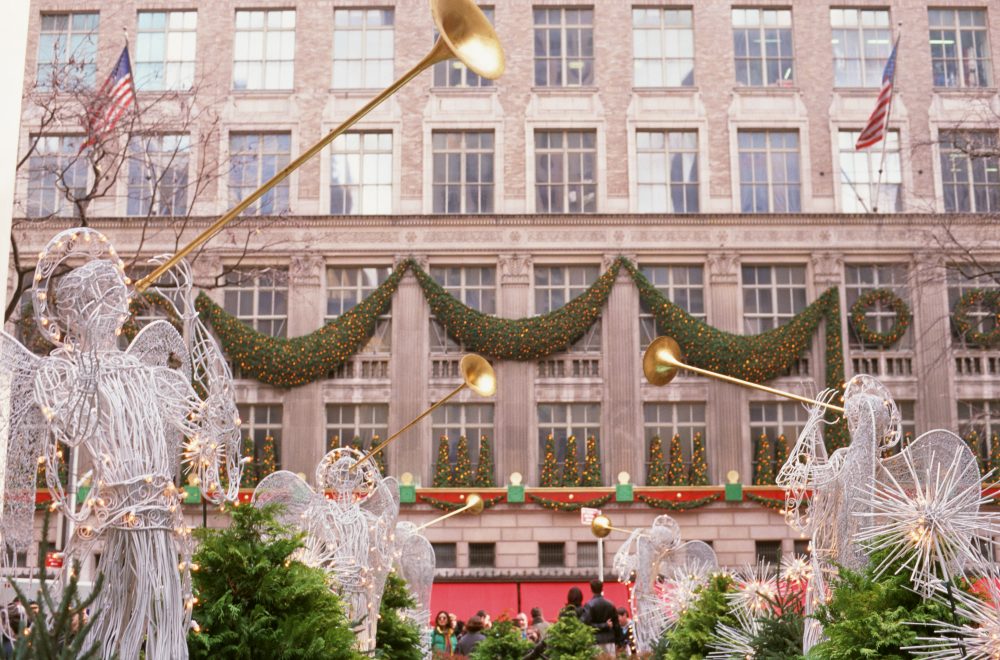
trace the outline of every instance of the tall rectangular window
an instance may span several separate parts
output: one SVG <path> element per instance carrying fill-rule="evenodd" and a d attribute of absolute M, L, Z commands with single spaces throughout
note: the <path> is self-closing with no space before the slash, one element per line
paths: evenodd
<path fill-rule="evenodd" d="M 139 11 L 138 16 L 138 29 L 135 56 L 135 83 L 138 90 L 189 90 L 194 84 L 196 55 L 197 11 Z"/>
<path fill-rule="evenodd" d="M 801 193 L 799 141 L 798 131 L 740 130 L 738 134 L 740 181 L 741 211 L 745 213 L 764 213 L 801 212 Z"/>
<path fill-rule="evenodd" d="M 430 270 L 430 276 L 450 294 L 472 309 L 488 314 L 496 314 L 496 268 L 467 266 L 463 267 L 453 267 L 433 266 Z M 450 353 L 465 352 L 460 345 L 448 336 L 444 328 L 432 318 L 430 327 L 431 353 Z"/>
<path fill-rule="evenodd" d="M 334 9 L 333 83 L 333 89 L 380 89 L 389 85 L 393 79 L 394 41 L 394 13 L 392 9 L 368 8 Z"/>
<path fill-rule="evenodd" d="M 491 87 L 494 83 L 490 79 L 482 77 L 468 69 L 459 59 L 450 59 L 433 65 L 433 85 L 437 87 L 460 88 L 470 88 Z M 481 11 L 492 24 L 494 20 L 494 7 L 480 6 Z M 435 29 L 434 36 L 435 42 L 439 37 L 439 33 Z"/>
<path fill-rule="evenodd" d="M 56 14 L 42 14 L 39 37 L 36 82 L 41 89 L 48 90 L 73 91 L 77 89 L 94 87 L 96 76 L 96 61 L 99 17 L 99 13 L 60 13 Z"/>
<path fill-rule="evenodd" d="M 295 28 L 296 16 L 294 10 L 237 10 L 234 49 L 234 90 L 288 90 L 294 88 Z"/>
<path fill-rule="evenodd" d="M 639 266 L 642 273 L 657 290 L 673 303 L 679 306 L 692 316 L 701 320 L 705 320 L 704 271 L 702 265 L 694 266 L 681 265 L 676 266 L 643 264 Z M 647 309 L 643 308 L 640 317 L 640 334 L 641 346 L 643 350 L 658 336 L 665 333 L 660 331 L 653 316 Z"/>
<path fill-rule="evenodd" d="M 457 544 L 453 542 L 449 543 L 445 542 L 440 543 L 436 542 L 431 544 L 434 551 L 435 559 L 435 568 L 453 568 L 457 567 Z"/>
<path fill-rule="evenodd" d="M 449 444 L 449 461 L 453 467 L 457 460 L 457 447 L 460 437 L 466 436 L 471 463 L 477 466 L 480 441 L 482 436 L 492 439 L 494 431 L 494 407 L 492 403 L 461 403 L 457 404 L 446 404 L 434 410 L 432 414 L 432 433 L 434 438 L 447 437 Z M 435 443 L 435 461 L 437 456 L 437 444 Z"/>
<path fill-rule="evenodd" d="M 225 275 L 224 301 L 223 306 L 226 311 L 261 333 L 274 337 L 285 337 L 287 333 L 287 318 L 288 274 L 286 269 L 263 269 L 259 270 L 232 270 Z"/>
<path fill-rule="evenodd" d="M 369 295 L 388 278 L 392 271 L 389 266 L 367 267 L 352 267 L 336 266 L 327 268 L 326 275 L 327 300 L 325 318 L 327 322 L 334 320 L 347 312 Z M 391 310 L 378 317 L 374 331 L 366 344 L 358 352 L 376 354 L 389 354 L 391 350 Z"/>
<path fill-rule="evenodd" d="M 806 307 L 806 269 L 802 266 L 742 266 L 742 277 L 744 328 L 744 334 L 757 334 L 777 327 L 787 322 Z"/>
<path fill-rule="evenodd" d="M 945 212 L 996 213 L 1000 208 L 1000 159 L 996 132 L 982 131 L 954 131 L 940 134 L 941 173 Z"/>
<path fill-rule="evenodd" d="M 988 264 L 965 265 L 949 265 L 947 278 L 948 292 L 948 308 L 954 312 L 956 306 L 964 295 L 975 289 L 1000 289 L 996 276 L 988 273 L 1000 273 L 1000 264 Z M 951 324 L 953 340 L 962 348 L 983 349 L 979 344 L 967 344 L 965 335 L 973 333 L 990 333 L 994 331 L 998 322 L 995 310 L 981 301 L 967 306 L 966 315 L 969 321 L 969 326 L 964 335 L 954 323 Z"/>
<path fill-rule="evenodd" d="M 861 131 L 841 130 L 838 135 L 842 211 L 846 213 L 865 213 L 876 210 L 882 213 L 902 211 L 901 188 L 902 181 L 899 136 L 898 130 L 886 131 L 884 153 L 882 144 L 872 149 L 858 150 L 854 149 Z M 879 185 L 879 170 L 881 164 L 882 169 L 881 180 Z"/>
<path fill-rule="evenodd" d="M 78 214 L 78 210 L 73 201 L 86 197 L 88 185 L 88 161 L 85 155 L 78 153 L 84 138 L 80 136 L 38 136 L 31 138 L 36 141 L 35 148 L 28 161 L 28 188 L 26 216 L 37 218 L 55 215 L 65 216 Z"/>
<path fill-rule="evenodd" d="M 350 404 L 326 404 L 326 435 L 329 447 L 345 446 L 357 439 L 361 441 L 363 447 L 371 447 L 373 437 L 377 436 L 384 439 L 388 436 L 388 404 L 376 403 Z"/>
<path fill-rule="evenodd" d="M 190 142 L 188 134 L 135 136 L 130 140 L 129 145 L 127 214 L 131 216 L 180 216 L 187 213 L 188 177 Z"/>
<path fill-rule="evenodd" d="M 793 65 L 792 21 L 790 9 L 734 8 L 732 14 L 736 77 L 737 84 L 747 86 L 786 86 L 794 83 Z"/>
<path fill-rule="evenodd" d="M 988 33 L 987 11 L 983 9 L 928 8 L 930 30 L 929 41 L 931 50 L 933 81 L 936 87 L 991 87 L 992 79 Z"/>
<path fill-rule="evenodd" d="M 650 443 L 654 437 L 659 437 L 663 444 L 665 457 L 673 435 L 679 435 L 685 465 L 690 466 L 692 454 L 692 445 L 695 434 L 700 433 L 704 438 L 706 426 L 706 407 L 704 403 L 658 403 L 648 402 L 643 404 L 643 420 L 645 448 L 644 456 L 648 459 Z"/>
<path fill-rule="evenodd" d="M 535 141 L 536 210 L 540 213 L 589 213 L 596 212 L 597 185 L 596 180 L 596 131 L 556 130 L 535 130 Z"/>
<path fill-rule="evenodd" d="M 433 158 L 433 213 L 463 214 L 492 213 L 494 206 L 494 131 L 434 131 L 432 136 Z"/>
<path fill-rule="evenodd" d="M 695 213 L 699 212 L 698 153 L 698 131 L 637 130 L 636 135 L 638 212 L 667 213 Z"/>
<path fill-rule="evenodd" d="M 845 284 L 846 308 L 851 309 L 861 296 L 877 289 L 888 289 L 905 301 L 909 298 L 908 270 L 905 264 L 886 264 L 870 265 L 848 264 L 845 268 Z M 889 307 L 880 303 L 875 303 L 867 312 L 865 319 L 869 329 L 878 333 L 888 332 L 896 322 L 896 312 Z M 880 346 L 867 344 L 858 335 L 852 324 L 849 323 L 849 338 L 851 348 L 857 350 L 879 350 Z M 912 332 L 908 331 L 893 348 L 898 349 L 910 349 L 913 345 Z"/>
<path fill-rule="evenodd" d="M 536 7 L 533 12 L 534 18 L 534 43 L 535 85 L 545 87 L 559 87 L 590 86 L 594 84 L 594 61 L 593 8 Z"/>
<path fill-rule="evenodd" d="M 288 164 L 290 160 L 290 144 L 291 138 L 289 133 L 231 133 L 230 138 L 230 159 L 229 188 L 230 206 L 234 206 Z M 290 183 L 287 177 L 244 211 L 249 215 L 275 215 L 289 211 L 289 201 Z"/>
<path fill-rule="evenodd" d="M 833 61 L 836 87 L 880 87 L 884 68 L 892 47 L 892 38 L 889 11 L 884 9 L 830 8 L 830 17 L 832 33 Z"/>
<path fill-rule="evenodd" d="M 959 400 L 957 404 L 960 435 L 970 444 L 981 461 L 988 463 L 990 459 L 990 448 L 992 436 L 1000 433 L 1000 400 Z"/>
<path fill-rule="evenodd" d="M 766 403 L 750 402 L 750 421 L 753 452 L 752 459 L 755 475 L 759 469 L 758 464 L 761 457 L 757 448 L 762 436 L 766 437 L 771 450 L 767 458 L 768 465 L 772 471 L 776 476 L 781 467 L 777 462 L 776 448 L 779 438 L 783 435 L 789 450 L 793 447 L 808 418 L 808 410 L 797 402 Z"/>
<path fill-rule="evenodd" d="M 661 7 L 635 7 L 632 12 L 633 26 L 633 51 L 634 83 L 635 87 L 689 87 L 694 85 L 694 41 L 692 9 Z"/>
<path fill-rule="evenodd" d="M 282 413 L 282 405 L 252 404 L 241 404 L 237 406 L 241 424 L 241 432 L 243 436 L 243 456 L 253 456 L 253 461 L 243 468 L 253 474 L 258 481 L 268 474 L 269 467 L 268 462 L 273 460 L 275 469 L 281 469 Z"/>
<path fill-rule="evenodd" d="M 332 215 L 368 214 L 388 214 L 392 212 L 393 200 L 392 131 L 351 131 L 340 136 L 331 143 L 330 190 L 330 211 Z"/>
<path fill-rule="evenodd" d="M 577 442 L 577 459 L 582 466 L 585 456 L 586 439 L 592 435 L 600 441 L 600 403 L 539 403 L 537 410 L 538 417 L 539 461 L 539 475 L 541 471 L 541 463 L 544 459 L 546 440 L 550 433 L 553 437 L 555 446 L 555 456 L 557 462 L 561 467 L 566 459 L 567 437 L 575 434 Z"/>

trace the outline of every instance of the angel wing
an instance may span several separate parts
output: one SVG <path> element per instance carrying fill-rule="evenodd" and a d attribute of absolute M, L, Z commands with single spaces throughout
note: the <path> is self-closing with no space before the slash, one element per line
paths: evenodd
<path fill-rule="evenodd" d="M 170 322 L 160 319 L 145 325 L 137 334 L 128 347 L 126 352 L 149 366 L 167 367 L 177 369 L 189 379 L 191 378 L 191 360 L 183 339 L 177 330 Z"/>
<path fill-rule="evenodd" d="M 395 532 L 396 542 L 396 565 L 401 575 L 406 582 L 417 603 L 417 607 L 411 619 L 420 627 L 424 627 L 429 620 L 430 600 L 434 577 L 435 557 L 433 547 L 426 537 L 418 532 L 413 522 L 401 521 L 396 524 Z"/>
<path fill-rule="evenodd" d="M 283 470 L 271 473 L 261 480 L 254 491 L 252 500 L 254 505 L 260 508 L 270 504 L 280 504 L 281 508 L 277 513 L 276 517 L 283 524 L 298 529 L 305 530 L 308 525 L 305 519 L 317 502 L 317 498 L 323 499 L 321 495 L 316 494 L 310 486 L 298 475 L 289 471 Z"/>

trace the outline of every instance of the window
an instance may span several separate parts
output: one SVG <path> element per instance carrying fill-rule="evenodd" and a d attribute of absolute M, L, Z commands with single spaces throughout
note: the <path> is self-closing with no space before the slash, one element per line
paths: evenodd
<path fill-rule="evenodd" d="M 65 13 L 61 14 L 41 14 L 36 81 L 41 89 L 71 91 L 80 88 L 90 88 L 95 86 L 97 41 L 99 18 L 98 13 Z"/>
<path fill-rule="evenodd" d="M 28 163 L 28 193 L 26 213 L 28 217 L 37 217 L 78 215 L 78 210 L 73 201 L 84 198 L 87 194 L 88 182 L 88 161 L 85 154 L 80 154 L 80 146 L 85 138 L 81 136 L 32 136 L 37 143 Z"/>
<path fill-rule="evenodd" d="M 534 41 L 535 85 L 545 87 L 590 86 L 594 84 L 594 61 L 593 10 L 589 8 L 546 8 L 536 7 L 534 11 Z"/>
<path fill-rule="evenodd" d="M 599 440 L 600 434 L 600 403 L 554 403 L 552 404 L 538 404 L 539 464 L 539 475 L 541 471 L 541 463 L 544 459 L 546 439 L 550 433 L 554 437 L 556 462 L 562 466 L 566 458 L 566 440 L 571 435 L 575 435 L 577 440 L 577 459 L 582 467 L 585 456 L 586 439 L 592 435 Z"/>
<path fill-rule="evenodd" d="M 808 539 L 795 539 L 793 542 L 793 551 L 796 556 L 809 556 L 809 546 L 811 541 Z"/>
<path fill-rule="evenodd" d="M 330 189 L 330 212 L 334 215 L 365 214 L 390 214 L 393 207 L 393 170 L 392 166 L 393 136 L 391 131 L 372 131 L 364 132 L 354 131 L 345 133 L 334 140 L 331 146 Z"/>
<path fill-rule="evenodd" d="M 433 68 L 433 86 L 438 87 L 463 88 L 491 87 L 494 83 L 490 79 L 484 78 L 471 71 L 459 59 L 450 59 L 443 62 L 436 63 Z M 494 22 L 494 7 L 479 7 L 491 24 Z M 438 38 L 438 33 L 435 29 L 434 36 L 435 42 Z"/>
<path fill-rule="evenodd" d="M 225 274 L 224 305 L 225 310 L 259 332 L 274 337 L 285 337 L 287 333 L 287 307 L 288 275 L 285 269 L 264 269 L 245 271 L 234 270 Z"/>
<path fill-rule="evenodd" d="M 982 9 L 929 8 L 930 43 L 934 86 L 939 87 L 990 87 L 992 83 L 986 11 Z"/>
<path fill-rule="evenodd" d="M 236 25 L 234 55 L 234 90 L 291 90 L 294 84 L 295 34 L 295 10 L 245 11 L 237 10 L 236 15 Z"/>
<path fill-rule="evenodd" d="M 685 466 L 689 467 L 691 463 L 693 439 L 696 434 L 700 433 L 704 439 L 706 424 L 706 407 L 704 403 L 643 403 L 645 451 L 644 455 L 648 460 L 651 441 L 656 435 L 661 439 L 665 458 L 667 458 L 670 442 L 674 435 L 678 435 L 681 441 L 682 452 Z M 649 469 L 647 464 L 647 475 Z"/>
<path fill-rule="evenodd" d="M 495 567 L 496 547 L 496 543 L 469 543 L 469 568 L 491 568 Z"/>
<path fill-rule="evenodd" d="M 788 450 L 793 447 L 808 418 L 808 410 L 798 402 L 765 403 L 750 402 L 750 418 L 754 473 L 757 474 L 759 457 L 758 444 L 762 436 L 766 436 L 770 445 L 770 454 L 768 458 L 771 474 L 776 475 L 783 465 L 777 463 L 776 451 L 779 437 L 784 436 Z"/>
<path fill-rule="evenodd" d="M 694 85 L 694 59 L 692 10 L 660 7 L 633 8 L 633 49 L 634 83 L 635 87 L 689 87 Z"/>
<path fill-rule="evenodd" d="M 252 464 L 244 466 L 245 470 L 252 472 L 257 480 L 262 478 L 275 469 L 281 469 L 282 405 L 239 404 L 238 409 L 243 437 L 243 456 L 253 456 Z M 273 467 L 268 464 L 273 462 Z"/>
<path fill-rule="evenodd" d="M 394 36 L 394 14 L 392 9 L 334 9 L 333 83 L 333 89 L 362 89 L 371 88 L 380 89 L 389 85 L 393 80 Z"/>
<path fill-rule="evenodd" d="M 597 567 L 599 564 L 599 551 L 597 542 L 577 542 L 577 567 Z"/>
<path fill-rule="evenodd" d="M 457 565 L 457 543 L 433 543 L 431 544 L 435 554 L 435 568 L 441 569 L 444 568 L 455 568 Z"/>
<path fill-rule="evenodd" d="M 535 266 L 534 271 L 535 297 L 535 314 L 546 314 L 562 307 L 571 300 L 582 293 L 597 280 L 599 273 L 599 266 Z M 586 352 L 601 352 L 601 323 L 597 320 L 573 346 L 571 350 Z"/>
<path fill-rule="evenodd" d="M 830 8 L 835 81 L 835 87 L 880 87 L 884 68 L 892 47 L 892 37 L 888 9 Z"/>
<path fill-rule="evenodd" d="M 940 142 L 941 170 L 945 212 L 964 212 L 987 213 L 1000 211 L 1000 146 L 995 132 L 954 131 L 941 134 Z"/>
<path fill-rule="evenodd" d="M 327 300 L 325 320 L 329 322 L 341 316 L 363 300 L 388 278 L 392 271 L 389 266 L 369 267 L 338 267 L 327 267 Z M 358 351 L 359 353 L 380 354 L 388 355 L 391 351 L 391 311 L 387 310 L 385 314 L 378 317 L 375 329 L 367 344 Z"/>
<path fill-rule="evenodd" d="M 238 134 L 234 133 L 230 135 L 230 166 L 229 181 L 230 207 L 234 206 L 287 165 L 290 160 L 290 134 L 286 133 Z M 249 215 L 272 215 L 286 213 L 289 209 L 289 199 L 290 183 L 287 177 L 244 211 Z"/>
<path fill-rule="evenodd" d="M 492 131 L 471 131 L 457 132 L 434 131 L 432 140 L 433 152 L 433 213 L 462 214 L 491 213 L 493 209 L 494 189 L 494 135 Z"/>
<path fill-rule="evenodd" d="M 732 13 L 735 58 L 736 80 L 739 85 L 750 86 L 790 85 L 794 82 L 791 18 L 791 9 L 733 8 Z"/>
<path fill-rule="evenodd" d="M 806 306 L 805 266 L 742 266 L 742 274 L 744 334 L 757 334 L 778 327 L 802 311 Z"/>
<path fill-rule="evenodd" d="M 870 211 L 887 212 L 897 212 L 901 210 L 901 177 L 899 131 L 888 130 L 885 137 L 883 170 L 879 184 L 879 169 L 883 155 L 882 144 L 879 148 L 860 150 L 854 149 L 861 131 L 840 130 L 838 136 L 842 211 L 846 213 L 866 213 Z"/>
<path fill-rule="evenodd" d="M 674 266 L 641 264 L 640 271 L 654 287 L 669 300 L 696 318 L 705 320 L 704 287 L 704 272 L 702 266 Z M 640 333 L 642 351 L 658 336 L 666 333 L 659 330 L 652 315 L 644 307 L 640 315 Z"/>
<path fill-rule="evenodd" d="M 697 213 L 699 209 L 698 190 L 698 140 L 696 131 L 655 131 L 641 130 L 636 132 L 638 211 L 660 213 Z"/>
<path fill-rule="evenodd" d="M 326 435 L 330 447 L 345 446 L 353 442 L 355 438 L 359 439 L 364 447 L 373 447 L 372 439 L 375 435 L 384 439 L 387 435 L 388 404 L 326 404 Z"/>
<path fill-rule="evenodd" d="M 565 542 L 538 542 L 538 566 L 544 568 L 561 568 L 565 566 Z"/>
<path fill-rule="evenodd" d="M 196 53 L 197 11 L 146 12 L 141 10 L 138 14 L 138 29 L 135 59 L 135 85 L 140 90 L 189 90 L 194 84 Z"/>
<path fill-rule="evenodd" d="M 958 400 L 958 411 L 959 427 L 961 435 L 968 443 L 982 463 L 989 464 L 989 453 L 992 436 L 1000 433 L 1000 400 L 978 400 L 966 401 Z"/>
<path fill-rule="evenodd" d="M 188 211 L 187 196 L 190 141 L 188 135 L 149 135 L 133 137 L 129 143 L 127 210 L 128 216 L 184 216 Z"/>
<path fill-rule="evenodd" d="M 475 310 L 488 314 L 496 314 L 496 269 L 492 267 L 454 267 L 432 266 L 430 270 L 430 276 L 450 294 Z M 459 344 L 449 337 L 443 327 L 431 318 L 430 333 L 432 353 L 456 353 L 465 352 Z"/>
<path fill-rule="evenodd" d="M 996 276 L 988 273 L 1000 272 L 1000 266 L 991 264 L 984 264 L 973 266 L 951 265 L 948 269 L 948 300 L 949 310 L 953 312 L 961 297 L 973 289 L 995 289 L 1000 288 Z M 993 331 L 997 323 L 996 313 L 990 307 L 980 303 L 969 307 L 967 314 L 970 321 L 969 332 L 989 333 Z M 965 337 L 959 334 L 957 328 L 952 323 L 952 336 L 960 348 L 982 348 L 978 346 L 965 346 Z"/>
<path fill-rule="evenodd" d="M 896 400 L 897 407 L 900 411 L 901 420 L 902 442 L 898 447 L 904 447 L 916 437 L 915 412 L 915 401 Z"/>
<path fill-rule="evenodd" d="M 759 562 L 763 561 L 771 564 L 772 566 L 780 564 L 782 552 L 782 544 L 780 540 L 766 540 L 764 541 L 755 541 L 755 561 Z"/>
<path fill-rule="evenodd" d="M 535 132 L 535 168 L 537 213 L 549 213 L 596 212 L 596 131 L 558 131 L 540 130 Z"/>
<path fill-rule="evenodd" d="M 477 465 L 480 439 L 483 435 L 493 437 L 494 407 L 491 403 L 480 404 L 460 403 L 458 404 L 446 404 L 434 410 L 432 414 L 432 432 L 434 438 L 447 437 L 449 442 L 449 463 L 454 466 L 457 460 L 457 447 L 460 436 L 466 436 L 470 458 L 473 465 Z M 437 457 L 436 446 L 434 456 Z"/>
<path fill-rule="evenodd" d="M 907 266 L 902 264 L 859 265 L 851 264 L 845 266 L 845 285 L 846 307 L 849 311 L 861 296 L 875 289 L 889 289 L 906 301 L 909 297 L 907 280 L 908 272 Z M 866 314 L 866 321 L 870 329 L 879 333 L 888 331 L 896 322 L 896 313 L 890 308 L 877 302 Z M 849 341 L 851 350 L 880 350 L 879 346 L 864 345 L 849 322 Z M 912 332 L 908 331 L 894 349 L 911 349 L 913 345 Z"/>
<path fill-rule="evenodd" d="M 801 212 L 801 191 L 799 165 L 799 137 L 797 131 L 741 131 L 738 135 L 741 211 L 745 213 L 770 212 Z"/>

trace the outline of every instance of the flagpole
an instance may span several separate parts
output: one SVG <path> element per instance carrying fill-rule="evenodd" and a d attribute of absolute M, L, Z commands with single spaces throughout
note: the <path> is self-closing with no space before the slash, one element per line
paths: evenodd
<path fill-rule="evenodd" d="M 894 53 L 896 58 L 892 69 L 892 73 L 890 84 L 892 90 L 890 94 L 886 110 L 886 114 L 883 131 L 881 155 L 876 184 L 875 194 L 872 204 L 873 213 L 878 213 L 880 193 L 889 133 L 889 125 L 895 92 L 895 77 L 899 62 L 898 45 L 900 38 L 901 28 L 896 36 L 891 53 Z"/>

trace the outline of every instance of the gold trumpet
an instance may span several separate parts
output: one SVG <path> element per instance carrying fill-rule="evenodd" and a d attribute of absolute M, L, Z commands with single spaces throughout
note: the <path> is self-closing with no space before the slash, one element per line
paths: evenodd
<path fill-rule="evenodd" d="M 594 517 L 591 523 L 591 531 L 594 536 L 600 539 L 607 537 L 613 531 L 618 531 L 629 535 L 633 531 L 613 526 L 609 517 L 605 513 Z"/>
<path fill-rule="evenodd" d="M 481 514 L 484 508 L 484 501 L 481 496 L 475 493 L 472 493 L 467 496 L 465 505 L 447 513 L 417 527 L 415 531 L 421 531 L 426 528 L 459 514 L 468 511 L 475 515 Z"/>
<path fill-rule="evenodd" d="M 661 336 L 654 340 L 646 350 L 643 357 L 643 370 L 648 383 L 657 386 L 667 385 L 676 375 L 678 370 L 682 369 L 712 378 L 810 404 L 819 405 L 838 413 L 844 414 L 844 408 L 830 403 L 805 397 L 792 393 L 685 364 L 681 359 L 682 354 L 679 344 L 671 337 Z"/>
<path fill-rule="evenodd" d="M 184 257 L 209 240 L 246 209 L 382 102 L 400 89 L 421 72 L 438 62 L 456 58 L 478 75 L 492 80 L 498 78 L 505 71 L 505 60 L 502 47 L 490 22 L 473 0 L 430 0 L 432 16 L 440 36 L 428 54 L 401 77 L 235 206 L 189 243 L 135 284 L 136 292 L 142 292 Z"/>
<path fill-rule="evenodd" d="M 492 396 L 496 391 L 496 379 L 494 370 L 487 360 L 476 354 L 468 354 L 462 357 L 459 365 L 463 375 L 464 382 L 440 400 L 435 403 L 403 427 L 388 437 L 351 466 L 350 471 L 354 470 L 408 430 L 440 406 L 458 394 L 467 387 L 481 396 Z"/>

